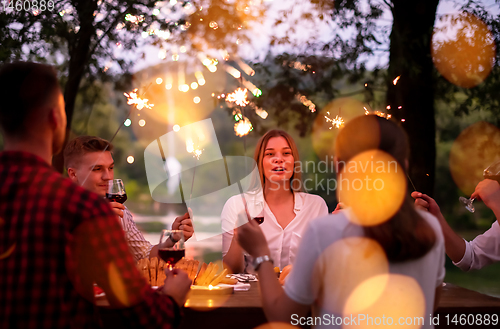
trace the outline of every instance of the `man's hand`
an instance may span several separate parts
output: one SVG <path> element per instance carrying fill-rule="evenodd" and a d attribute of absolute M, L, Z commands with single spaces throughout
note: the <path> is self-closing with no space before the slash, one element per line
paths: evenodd
<path fill-rule="evenodd" d="M 188 211 L 182 216 L 178 217 L 177 216 L 172 225 L 172 230 L 182 230 L 183 232 L 185 241 L 186 241 L 192 236 L 194 231 L 192 221 L 189 216 L 189 215 Z"/>
<path fill-rule="evenodd" d="M 171 296 L 177 303 L 179 307 L 183 307 L 192 282 L 189 278 L 186 272 L 175 268 L 171 270 L 167 269 L 165 270 L 166 276 L 162 292 L 167 295 Z"/>
<path fill-rule="evenodd" d="M 485 179 L 479 183 L 476 187 L 474 192 L 471 196 L 471 198 L 475 198 L 479 200 L 482 200 L 487 207 L 495 211 L 497 207 L 500 208 L 500 185 L 496 180 Z"/>
<path fill-rule="evenodd" d="M 237 240 L 240 246 L 250 254 L 254 258 L 265 255 L 270 255 L 269 247 L 268 246 L 267 241 L 257 221 L 250 219 L 248 223 L 242 225 L 236 229 L 237 233 Z"/>
<path fill-rule="evenodd" d="M 116 215 L 122 218 L 123 218 L 125 207 L 123 204 L 116 202 L 110 202 L 110 206 L 111 206 L 113 211 L 114 211 Z"/>

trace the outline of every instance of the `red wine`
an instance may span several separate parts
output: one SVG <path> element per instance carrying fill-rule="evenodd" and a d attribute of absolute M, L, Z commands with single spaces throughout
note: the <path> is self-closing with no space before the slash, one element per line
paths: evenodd
<path fill-rule="evenodd" d="M 123 204 L 127 199 L 127 195 L 125 194 L 112 194 L 106 193 L 106 198 L 112 202 L 117 202 Z"/>
<path fill-rule="evenodd" d="M 171 248 L 167 248 L 163 249 L 159 249 L 158 252 L 159 257 L 164 260 L 167 264 L 169 264 L 173 266 L 181 259 L 186 256 L 185 255 L 185 251 L 184 249 L 180 250 L 175 250 Z"/>
<path fill-rule="evenodd" d="M 263 216 L 261 217 L 254 217 L 254 221 L 255 219 L 259 225 L 263 223 L 264 222 L 264 218 Z"/>

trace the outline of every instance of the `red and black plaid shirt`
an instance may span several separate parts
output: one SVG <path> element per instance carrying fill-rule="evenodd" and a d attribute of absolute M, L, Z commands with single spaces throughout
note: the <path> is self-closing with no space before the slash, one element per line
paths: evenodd
<path fill-rule="evenodd" d="M 2 152 L 0 156 L 0 328 L 94 328 L 102 326 L 102 313 L 109 313 L 93 304 L 93 282 L 104 289 L 110 302 L 116 308 L 111 312 L 130 327 L 169 328 L 180 321 L 178 308 L 170 297 L 155 292 L 149 288 L 137 269 L 124 237 L 123 231 L 112 210 L 102 198 L 76 185 L 53 170 L 51 166 L 35 155 L 23 152 Z"/>

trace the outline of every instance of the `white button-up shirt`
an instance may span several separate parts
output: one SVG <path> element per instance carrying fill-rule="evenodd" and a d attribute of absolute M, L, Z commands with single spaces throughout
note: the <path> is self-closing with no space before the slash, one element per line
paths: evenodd
<path fill-rule="evenodd" d="M 500 226 L 497 220 L 495 221 L 490 229 L 481 235 L 479 235 L 473 240 L 469 242 L 465 240 L 466 248 L 463 258 L 458 262 L 453 264 L 455 265 L 464 271 L 475 270 L 480 269 L 485 266 L 500 261 Z"/>
<path fill-rule="evenodd" d="M 310 221 L 318 217 L 324 216 L 328 214 L 328 209 L 324 200 L 320 197 L 316 195 L 299 192 L 294 192 L 294 211 L 296 215 L 294 219 L 283 229 L 279 224 L 275 216 L 266 203 L 264 201 L 264 222 L 260 224 L 267 241 L 271 254 L 275 266 L 282 268 L 294 262 L 295 258 L 302 235 Z M 227 253 L 234 235 L 233 229 L 238 226 L 238 223 L 246 223 L 245 207 L 241 195 L 237 195 L 230 198 L 226 203 L 221 213 L 223 236 L 223 244 L 222 251 L 224 257 Z M 256 198 L 262 199 L 262 194 L 254 196 L 244 195 L 249 203 Z M 248 267 L 247 271 L 252 271 Z"/>

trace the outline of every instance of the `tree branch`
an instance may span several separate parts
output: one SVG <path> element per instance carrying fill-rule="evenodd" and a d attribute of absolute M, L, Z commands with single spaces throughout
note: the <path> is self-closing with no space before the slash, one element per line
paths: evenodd
<path fill-rule="evenodd" d="M 88 61 L 92 55 L 100 44 L 104 37 L 108 35 L 113 28 L 115 28 L 119 20 L 121 20 L 126 13 L 132 9 L 133 5 L 131 4 L 121 13 L 116 16 L 115 19 L 109 27 L 107 31 L 104 33 L 102 35 L 96 42 L 89 53 L 88 54 Z"/>

